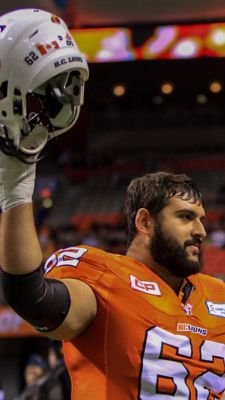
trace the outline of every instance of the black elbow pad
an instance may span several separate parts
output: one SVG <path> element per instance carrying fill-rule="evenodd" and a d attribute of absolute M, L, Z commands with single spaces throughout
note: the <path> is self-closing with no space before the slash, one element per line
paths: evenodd
<path fill-rule="evenodd" d="M 2 271 L 2 280 L 4 296 L 9 305 L 14 309 L 16 313 L 31 324 L 38 330 L 43 332 L 47 332 L 55 329 L 62 324 L 70 308 L 70 295 L 68 290 L 62 281 L 51 279 L 45 279 L 42 272 L 41 267 L 28 274 L 18 275 L 10 274 Z"/>

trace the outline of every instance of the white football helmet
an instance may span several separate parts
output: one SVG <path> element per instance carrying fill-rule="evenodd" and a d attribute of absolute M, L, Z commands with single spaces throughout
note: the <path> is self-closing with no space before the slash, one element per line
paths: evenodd
<path fill-rule="evenodd" d="M 84 96 L 84 83 L 88 78 L 88 68 L 86 60 L 79 50 L 66 25 L 62 19 L 48 12 L 37 9 L 20 9 L 6 14 L 0 17 L 0 149 L 7 154 L 13 155 L 26 162 L 33 162 L 49 140 L 69 130 L 77 121 Z"/>

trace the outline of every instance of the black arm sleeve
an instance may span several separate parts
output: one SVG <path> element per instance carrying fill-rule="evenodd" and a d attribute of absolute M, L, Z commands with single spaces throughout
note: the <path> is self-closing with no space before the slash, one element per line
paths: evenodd
<path fill-rule="evenodd" d="M 7 273 L 3 271 L 1 271 L 4 296 L 9 305 L 24 319 L 34 326 L 38 331 L 47 332 L 56 329 L 64 320 L 70 308 L 70 295 L 67 288 L 62 281 L 51 279 L 44 279 L 41 267 L 30 273 L 23 275 L 16 275 Z"/>

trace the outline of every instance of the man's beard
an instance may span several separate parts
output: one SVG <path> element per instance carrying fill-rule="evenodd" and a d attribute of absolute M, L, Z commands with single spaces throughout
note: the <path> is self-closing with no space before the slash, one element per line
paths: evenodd
<path fill-rule="evenodd" d="M 185 245 L 190 244 L 191 240 L 184 244 L 183 248 L 176 240 L 176 239 L 169 235 L 164 233 L 162 229 L 161 225 L 156 219 L 156 223 L 153 237 L 150 246 L 150 250 L 153 260 L 158 264 L 164 267 L 172 273 L 173 275 L 184 278 L 192 274 L 195 274 L 201 271 L 202 267 L 202 259 L 200 252 L 198 261 L 193 261 L 189 259 L 187 254 L 185 251 Z M 193 239 L 193 243 L 196 241 Z"/>

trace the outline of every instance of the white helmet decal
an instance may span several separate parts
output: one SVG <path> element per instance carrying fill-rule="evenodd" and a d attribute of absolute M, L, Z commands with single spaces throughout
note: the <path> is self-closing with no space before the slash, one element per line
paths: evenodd
<path fill-rule="evenodd" d="M 77 121 L 84 96 L 84 84 L 88 77 L 88 68 L 86 60 L 80 51 L 63 20 L 48 12 L 36 9 L 20 9 L 6 14 L 0 17 L 0 149 L 6 153 L 16 156 L 26 162 L 31 162 L 44 147 L 48 140 L 69 130 Z"/>

